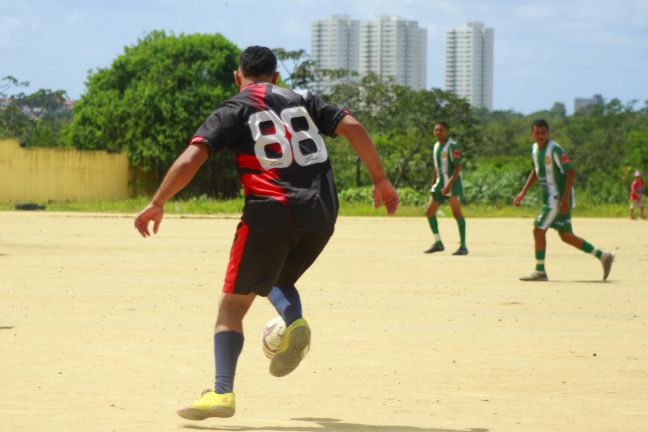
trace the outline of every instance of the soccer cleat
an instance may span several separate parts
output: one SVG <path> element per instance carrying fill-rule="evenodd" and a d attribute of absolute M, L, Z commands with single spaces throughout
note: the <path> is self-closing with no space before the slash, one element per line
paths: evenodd
<path fill-rule="evenodd" d="M 289 325 L 286 329 L 281 343 L 276 353 L 272 359 L 269 368 L 270 374 L 276 377 L 281 377 L 290 373 L 297 368 L 303 358 L 308 351 L 310 343 L 311 331 L 306 321 L 302 317 Z"/>
<path fill-rule="evenodd" d="M 443 251 L 445 250 L 443 243 L 439 241 L 437 241 L 428 249 L 423 252 L 426 253 L 431 253 Z"/>
<path fill-rule="evenodd" d="M 603 280 L 605 281 L 607 278 L 611 270 L 612 265 L 614 261 L 615 256 L 614 253 L 610 253 L 606 252 L 602 254 L 601 261 L 603 268 Z"/>
<path fill-rule="evenodd" d="M 548 281 L 548 277 L 545 271 L 535 271 L 531 273 L 518 278 L 522 281 Z"/>
<path fill-rule="evenodd" d="M 178 415 L 183 418 L 190 420 L 203 420 L 209 417 L 219 417 L 224 418 L 233 416 L 235 412 L 235 398 L 234 393 L 219 394 L 210 389 L 203 392 L 201 397 L 189 405 L 177 411 Z"/>
<path fill-rule="evenodd" d="M 468 250 L 465 246 L 461 246 L 451 255 L 468 255 Z"/>

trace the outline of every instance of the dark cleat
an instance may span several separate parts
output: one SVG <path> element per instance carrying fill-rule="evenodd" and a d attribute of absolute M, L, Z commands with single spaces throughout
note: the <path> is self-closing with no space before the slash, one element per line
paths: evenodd
<path fill-rule="evenodd" d="M 461 246 L 451 255 L 468 255 L 468 250 L 465 246 Z"/>
<path fill-rule="evenodd" d="M 439 241 L 437 241 L 428 249 L 423 252 L 426 253 L 432 253 L 444 251 L 445 248 L 444 247 L 443 243 Z"/>

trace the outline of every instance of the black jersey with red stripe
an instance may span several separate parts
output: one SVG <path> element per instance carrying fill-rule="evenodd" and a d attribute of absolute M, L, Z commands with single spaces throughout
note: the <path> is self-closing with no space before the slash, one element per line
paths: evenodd
<path fill-rule="evenodd" d="M 222 149 L 234 152 L 239 178 L 244 188 L 245 202 L 242 219 L 250 226 L 274 229 L 301 229 L 315 231 L 333 231 L 339 207 L 330 161 L 321 133 L 334 138 L 336 128 L 348 111 L 326 103 L 309 92 L 299 92 L 266 83 L 256 83 L 246 86 L 236 95 L 226 101 L 211 114 L 192 138 L 191 143 L 205 143 L 212 154 Z"/>

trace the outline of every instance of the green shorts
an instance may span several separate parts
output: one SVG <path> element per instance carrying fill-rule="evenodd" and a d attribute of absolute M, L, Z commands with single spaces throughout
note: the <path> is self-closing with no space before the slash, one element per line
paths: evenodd
<path fill-rule="evenodd" d="M 439 203 L 444 204 L 450 197 L 455 196 L 461 201 L 463 200 L 463 195 L 457 195 L 443 196 L 440 191 L 438 192 L 431 192 L 432 198 Z"/>
<path fill-rule="evenodd" d="M 539 229 L 545 230 L 549 228 L 553 228 L 559 232 L 572 232 L 571 213 L 569 212 L 565 214 L 560 214 L 558 208 L 551 208 L 547 206 L 543 206 L 539 215 L 535 219 L 534 226 Z"/>
<path fill-rule="evenodd" d="M 435 188 L 431 190 L 432 198 L 436 201 L 440 203 L 445 203 L 450 196 L 455 196 L 461 201 L 463 201 L 463 187 L 462 182 L 460 177 L 453 185 L 452 190 L 452 195 L 447 196 L 441 195 L 441 188 Z"/>

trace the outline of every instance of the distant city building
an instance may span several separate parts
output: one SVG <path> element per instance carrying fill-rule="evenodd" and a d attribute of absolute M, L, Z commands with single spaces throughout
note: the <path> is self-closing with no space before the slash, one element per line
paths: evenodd
<path fill-rule="evenodd" d="M 602 96 L 600 94 L 596 94 L 589 98 L 578 97 L 574 99 L 574 111 L 575 113 L 586 109 L 592 106 L 599 105 L 603 105 L 604 101 Z"/>
<path fill-rule="evenodd" d="M 347 15 L 332 15 L 325 19 L 314 21 L 311 26 L 311 59 L 315 61 L 320 69 L 345 69 L 349 71 L 348 75 L 340 80 L 349 82 L 352 78 L 352 71 L 358 72 L 359 58 L 359 32 L 360 22 L 353 20 Z M 316 90 L 320 92 L 332 84 L 331 80 L 323 80 L 317 83 Z"/>
<path fill-rule="evenodd" d="M 384 16 L 373 21 L 360 23 L 360 57 L 359 74 L 363 75 L 372 72 L 381 77 L 393 77 L 398 84 L 405 85 L 417 90 L 426 89 L 427 45 L 427 29 L 419 28 L 417 21 L 407 21 L 395 16 Z"/>
<path fill-rule="evenodd" d="M 404 20 L 394 16 L 387 16 L 368 22 L 356 21 L 345 15 L 333 15 L 323 20 L 313 21 L 311 29 L 311 58 L 323 69 L 338 69 L 343 68 L 362 75 L 372 72 L 384 78 L 393 77 L 397 83 L 417 89 L 426 89 L 427 65 L 427 29 L 419 28 L 417 22 Z M 316 86 L 321 90 L 332 83 L 323 81 Z M 345 79 L 350 80 L 355 79 L 349 74 Z"/>
<path fill-rule="evenodd" d="M 483 23 L 477 21 L 464 24 L 446 31 L 445 62 L 445 89 L 464 98 L 474 107 L 492 109 L 493 103 L 493 69 L 494 47 L 494 29 L 485 27 Z"/>
<path fill-rule="evenodd" d="M 39 118 L 49 111 L 41 106 L 31 106 L 23 102 L 12 97 L 6 97 L 4 98 L 0 98 L 0 110 L 4 110 L 12 107 L 16 108 L 29 119 L 33 120 Z M 70 99 L 65 99 L 59 107 L 52 108 L 51 111 L 71 111 L 74 105 L 77 101 Z"/>

